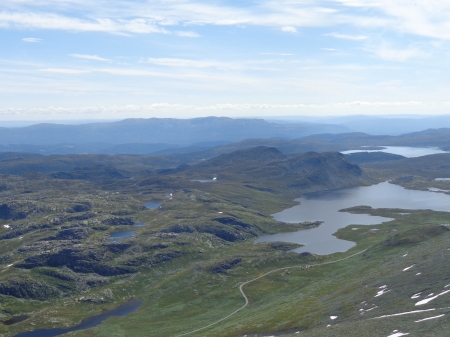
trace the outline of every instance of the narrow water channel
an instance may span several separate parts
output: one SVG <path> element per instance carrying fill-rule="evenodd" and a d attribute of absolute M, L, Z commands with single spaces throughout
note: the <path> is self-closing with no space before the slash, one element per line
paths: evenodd
<path fill-rule="evenodd" d="M 122 305 L 117 308 L 92 317 L 85 319 L 79 324 L 73 327 L 64 329 L 59 328 L 51 329 L 41 329 L 33 331 L 20 333 L 12 337 L 54 337 L 62 335 L 71 332 L 88 329 L 95 327 L 99 325 L 105 320 L 110 317 L 114 316 L 119 317 L 128 315 L 138 310 L 143 302 L 142 300 L 132 300 Z"/>

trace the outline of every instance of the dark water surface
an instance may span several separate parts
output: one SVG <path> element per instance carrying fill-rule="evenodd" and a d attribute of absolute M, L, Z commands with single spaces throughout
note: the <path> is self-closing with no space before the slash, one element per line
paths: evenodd
<path fill-rule="evenodd" d="M 83 320 L 79 325 L 69 328 L 63 329 L 59 328 L 51 329 L 41 329 L 33 331 L 28 332 L 20 333 L 12 337 L 53 337 L 57 336 L 71 332 L 76 331 L 87 329 L 95 327 L 99 325 L 106 319 L 113 316 L 124 316 L 132 313 L 138 310 L 141 305 L 143 301 L 141 300 L 133 300 L 124 304 L 113 310 L 109 311 L 103 313 Z"/>
<path fill-rule="evenodd" d="M 299 253 L 306 252 L 323 255 L 346 251 L 355 245 L 354 242 L 337 239 L 333 234 L 339 229 L 352 224 L 367 225 L 373 225 L 392 220 L 388 218 L 363 214 L 352 214 L 345 212 L 339 212 L 339 210 L 351 207 L 364 205 L 376 208 L 426 209 L 450 212 L 450 196 L 442 193 L 435 193 L 426 191 L 408 190 L 396 185 L 385 182 L 376 185 L 331 191 L 306 194 L 298 200 L 301 204 L 272 215 L 274 219 L 288 223 L 297 223 L 305 221 L 324 221 L 319 227 L 295 232 L 283 233 L 272 235 L 266 235 L 259 238 L 254 242 L 273 242 L 278 241 L 299 243 L 305 246 L 292 250 Z"/>
<path fill-rule="evenodd" d="M 3 322 L 4 325 L 12 325 L 18 323 L 19 323 L 26 320 L 32 316 L 24 315 L 20 315 L 22 316 L 15 316 L 9 319 L 8 320 Z"/>
<path fill-rule="evenodd" d="M 119 242 L 126 238 L 128 238 L 134 236 L 136 231 L 128 231 L 124 232 L 115 232 L 110 234 L 110 241 L 113 242 Z"/>

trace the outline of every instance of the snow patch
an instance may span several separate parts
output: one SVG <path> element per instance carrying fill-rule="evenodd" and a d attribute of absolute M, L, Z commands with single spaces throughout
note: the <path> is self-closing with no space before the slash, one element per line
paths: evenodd
<path fill-rule="evenodd" d="M 405 257 L 409 254 L 407 253 L 402 256 Z"/>
<path fill-rule="evenodd" d="M 434 309 L 419 310 L 407 312 L 398 313 L 389 315 L 385 315 L 373 318 L 371 319 L 376 319 L 392 317 L 393 317 L 406 315 L 419 313 L 431 311 L 437 310 L 433 308 Z"/>
<path fill-rule="evenodd" d="M 409 333 L 397 332 L 395 332 L 396 331 L 398 330 L 394 330 L 394 332 L 393 334 L 392 334 L 386 337 L 399 337 L 407 335 L 409 335 Z"/>
<path fill-rule="evenodd" d="M 378 297 L 382 295 L 391 291 L 390 289 L 388 290 L 384 288 L 384 289 L 381 290 L 377 292 L 377 294 L 373 297 Z"/>
<path fill-rule="evenodd" d="M 415 306 L 417 306 L 429 303 L 431 301 L 445 294 L 450 292 L 450 290 L 449 290 L 442 292 L 432 297 L 430 297 L 416 303 Z"/>
<path fill-rule="evenodd" d="M 405 271 L 406 271 L 414 267 L 416 265 L 414 264 L 402 270 Z"/>
<path fill-rule="evenodd" d="M 411 295 L 411 299 L 416 299 L 420 297 L 422 293 L 420 292 L 416 294 L 415 293 L 412 297 Z"/>
<path fill-rule="evenodd" d="M 9 229 L 12 227 L 8 224 L 3 225 L 3 227 Z"/>
<path fill-rule="evenodd" d="M 330 319 L 333 320 L 334 320 L 338 318 L 338 316 L 330 316 Z"/>
<path fill-rule="evenodd" d="M 445 314 L 440 315 L 436 316 L 423 319 L 415 321 L 416 323 L 425 321 L 439 318 L 445 316 Z"/>
<path fill-rule="evenodd" d="M 421 272 L 417 273 L 416 272 L 416 276 L 422 275 L 421 274 Z"/>

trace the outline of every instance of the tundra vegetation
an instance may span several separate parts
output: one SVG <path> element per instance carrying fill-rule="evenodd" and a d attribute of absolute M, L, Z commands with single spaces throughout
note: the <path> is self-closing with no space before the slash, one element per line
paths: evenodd
<path fill-rule="evenodd" d="M 408 188 L 421 189 L 432 187 L 450 189 L 450 182 L 433 179 L 450 175 L 445 154 L 412 159 L 394 158 L 373 161 L 363 158 L 358 165 L 336 152 L 286 154 L 273 147 L 257 146 L 226 153 L 203 161 L 180 162 L 180 158 L 130 155 L 26 156 L 19 154 L 0 160 L 0 197 L 0 319 L 7 323 L 0 325 L 0 335 L 11 336 L 21 332 L 45 328 L 74 326 L 83 319 L 117 307 L 131 299 L 143 299 L 143 304 L 136 312 L 124 317 L 109 319 L 93 329 L 74 332 L 70 336 L 180 336 L 220 320 L 245 304 L 239 285 L 276 269 L 280 270 L 243 286 L 250 304 L 236 314 L 190 336 L 269 336 L 274 335 L 301 336 L 388 336 L 396 330 L 415 335 L 445 336 L 449 328 L 448 318 L 416 322 L 428 317 L 449 314 L 449 296 L 442 295 L 420 306 L 415 304 L 432 293 L 436 295 L 446 291 L 450 278 L 448 263 L 450 256 L 450 213 L 424 210 L 374 209 L 360 205 L 344 211 L 385 216 L 394 220 L 375 226 L 352 225 L 337 231 L 337 237 L 358 243 L 351 251 L 324 256 L 290 253 L 298 245 L 286 243 L 254 243 L 254 239 L 263 234 L 294 231 L 319 226 L 321 222 L 288 224 L 275 221 L 270 215 L 295 205 L 294 199 L 304 193 L 364 185 L 389 180 Z M 134 235 L 117 242 L 110 241 L 110 233 L 135 231 Z M 156 210 L 143 207 L 146 202 L 162 203 Z M 424 312 L 377 318 L 416 310 Z M 209 184 L 193 181 L 213 178 L 218 178 Z M 422 298 L 411 299 L 418 292 Z M 133 226 L 138 222 L 146 226 Z"/>

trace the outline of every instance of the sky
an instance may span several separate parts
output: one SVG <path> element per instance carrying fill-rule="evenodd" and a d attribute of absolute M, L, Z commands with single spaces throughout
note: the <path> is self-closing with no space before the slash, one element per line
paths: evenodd
<path fill-rule="evenodd" d="M 169 117 L 186 118 L 200 116 L 265 116 L 381 114 L 447 114 L 450 107 L 450 0 L 260 0 L 254 1 L 218 0 L 0 0 L 0 120 L 118 119 L 136 117 Z"/>

